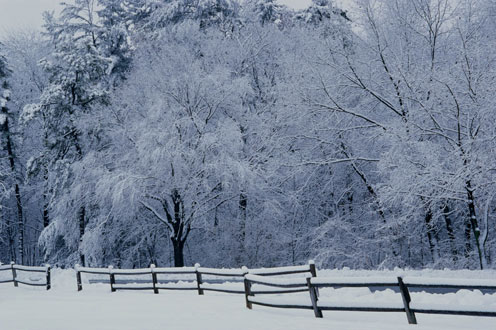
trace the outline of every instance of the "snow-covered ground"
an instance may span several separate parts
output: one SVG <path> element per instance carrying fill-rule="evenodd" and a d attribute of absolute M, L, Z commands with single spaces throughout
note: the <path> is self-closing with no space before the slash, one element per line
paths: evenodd
<path fill-rule="evenodd" d="M 149 291 L 128 291 L 111 293 L 108 284 L 85 284 L 82 292 L 76 292 L 75 273 L 71 270 L 53 270 L 51 291 L 23 286 L 14 289 L 12 283 L 0 284 L 0 330 L 112 329 L 125 330 L 169 329 L 173 330 L 194 329 L 236 330 L 261 329 L 276 330 L 327 329 L 338 329 L 342 330 L 355 329 L 377 330 L 426 329 L 438 330 L 449 329 L 496 329 L 496 318 L 417 314 L 418 325 L 408 325 L 405 313 L 395 313 L 324 312 L 324 319 L 315 319 L 311 310 L 286 310 L 256 306 L 251 310 L 245 309 L 244 295 L 237 295 L 207 292 L 201 297 L 194 291 L 181 292 L 173 291 L 161 291 L 158 296 Z M 401 305 L 401 298 L 391 290 L 373 293 L 365 287 L 353 289 L 327 289 L 321 291 L 321 303 L 338 304 L 369 304 L 378 306 L 387 303 Z M 496 310 L 496 293 L 484 294 L 479 291 L 460 290 L 459 292 L 441 295 L 435 295 L 418 292 L 412 294 L 412 300 L 422 304 L 439 304 L 453 306 L 477 306 L 485 310 Z M 452 278 L 496 278 L 496 272 L 469 272 L 423 271 L 421 272 L 409 272 L 399 275 Z M 399 271 L 385 272 L 366 272 L 342 270 L 338 271 L 320 271 L 319 276 L 347 277 L 352 276 L 386 276 L 397 275 Z M 287 294 L 283 299 L 292 299 L 302 301 L 309 299 L 307 294 L 296 294 L 289 298 Z"/>

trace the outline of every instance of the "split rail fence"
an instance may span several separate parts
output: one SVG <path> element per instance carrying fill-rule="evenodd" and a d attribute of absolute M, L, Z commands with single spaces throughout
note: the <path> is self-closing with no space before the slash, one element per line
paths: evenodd
<path fill-rule="evenodd" d="M 417 324 L 416 313 L 496 317 L 496 310 L 481 310 L 480 306 L 437 306 L 413 302 L 410 293 L 413 289 L 438 293 L 444 290 L 475 290 L 496 291 L 496 282 L 492 280 L 435 279 L 408 277 L 358 277 L 336 278 L 317 277 L 316 265 L 311 261 L 308 265 L 285 267 L 249 269 L 245 267 L 238 269 L 218 269 L 201 267 L 198 263 L 194 267 L 172 268 L 161 268 L 153 266 L 142 269 L 115 269 L 111 266 L 107 268 L 92 268 L 75 266 L 78 292 L 83 289 L 82 274 L 108 276 L 111 292 L 119 290 L 152 290 L 156 295 L 161 290 L 195 290 L 201 296 L 206 291 L 210 291 L 239 294 L 244 294 L 246 307 L 251 310 L 254 305 L 278 308 L 301 309 L 312 310 L 317 318 L 323 318 L 323 311 L 395 312 L 405 313 L 409 324 Z M 360 288 L 362 287 L 378 290 L 392 289 L 401 296 L 401 300 L 389 302 L 381 306 L 365 302 L 344 304 L 321 301 L 319 291 L 328 288 Z M 0 273 L 11 271 L 12 279 L 0 280 L 0 284 L 13 282 L 16 287 L 20 284 L 35 286 L 46 286 L 47 290 L 51 288 L 50 266 L 38 267 L 23 266 L 12 263 L 8 265 L 0 265 Z M 24 280 L 19 278 L 18 272 L 44 273 L 46 282 Z M 284 299 L 290 294 L 308 292 L 310 300 L 300 295 L 291 300 Z M 182 275 L 181 279 L 160 279 L 159 275 Z M 235 283 L 237 287 L 229 287 L 223 279 L 227 278 Z M 144 283 L 136 283 L 136 277 L 145 276 Z M 306 277 L 283 277 L 302 273 Z M 277 295 L 271 297 L 265 295 Z"/>
<path fill-rule="evenodd" d="M 51 269 L 49 265 L 40 267 L 30 266 L 17 265 L 13 262 L 9 265 L 0 265 L 0 272 L 10 272 L 12 276 L 12 279 L 2 280 L 0 278 L 0 284 L 5 283 L 9 283 L 13 282 L 14 286 L 17 287 L 19 283 L 30 286 L 46 287 L 47 290 L 50 290 L 51 286 L 51 278 L 50 271 Z M 29 281 L 19 277 L 19 272 L 24 273 L 40 273 L 45 275 L 43 276 L 45 280 L 44 282 L 36 281 Z M 42 280 L 43 278 L 39 278 Z"/>
<path fill-rule="evenodd" d="M 241 284 L 245 283 L 244 279 L 247 274 L 255 274 L 262 277 L 301 274 L 307 274 L 312 277 L 317 277 L 315 264 L 310 261 L 308 265 L 284 267 L 249 269 L 245 267 L 238 269 L 218 269 L 201 267 L 198 263 L 194 267 L 172 268 L 160 268 L 153 265 L 149 268 L 137 269 L 114 269 L 111 265 L 107 268 L 92 268 L 76 266 L 76 275 L 78 292 L 83 289 L 82 274 L 99 275 L 108 275 L 111 291 L 114 292 L 118 290 L 153 290 L 155 294 L 159 294 L 159 290 L 196 290 L 199 295 L 203 295 L 205 291 L 211 291 L 238 294 L 245 294 L 246 290 L 242 288 L 229 288 L 212 277 L 230 278 L 233 282 Z M 258 291 L 257 294 L 274 294 L 300 292 L 307 291 L 300 288 L 296 290 L 273 290 L 273 289 Z M 178 280 L 165 279 L 167 280 L 160 280 L 158 275 L 190 275 L 189 279 L 180 278 L 181 283 L 174 283 Z M 144 285 L 128 284 L 130 277 L 144 276 L 150 276 Z"/>
<path fill-rule="evenodd" d="M 372 312 L 406 312 L 407 319 L 410 324 L 417 324 L 415 313 L 496 317 L 496 311 L 481 311 L 476 308 L 462 308 L 450 309 L 454 306 L 436 308 L 412 302 L 409 288 L 436 289 L 442 289 L 492 290 L 496 291 L 495 280 L 468 280 L 412 278 L 408 277 L 386 278 L 329 278 L 314 278 L 308 277 L 304 279 L 299 278 L 291 279 L 269 279 L 247 273 L 245 277 L 246 294 L 245 292 L 246 307 L 252 309 L 253 304 L 269 307 L 313 310 L 317 318 L 323 318 L 322 311 L 349 311 Z M 323 303 L 319 301 L 318 290 L 326 288 L 352 288 L 362 287 L 399 290 L 402 302 L 388 304 L 387 306 L 374 306 L 361 303 L 348 305 Z M 265 299 L 256 297 L 257 292 L 251 290 L 252 284 L 257 284 L 271 287 L 296 290 L 305 288 L 309 293 L 310 299 L 308 303 L 296 303 Z"/>
<path fill-rule="evenodd" d="M 193 267 L 175 268 L 158 268 L 153 266 L 145 269 L 135 269 L 131 270 L 108 268 L 92 268 L 76 267 L 78 291 L 82 291 L 82 281 L 81 274 L 109 275 L 110 291 L 125 290 L 152 290 L 157 294 L 162 290 L 196 290 L 200 296 L 206 291 L 212 291 L 239 294 L 244 294 L 247 309 L 252 309 L 253 305 L 259 305 L 268 307 L 312 310 L 317 318 L 323 318 L 323 311 L 395 312 L 401 312 L 405 313 L 410 324 L 417 324 L 416 313 L 496 317 L 496 311 L 486 311 L 465 307 L 456 308 L 452 306 L 437 308 L 423 304 L 414 304 L 409 291 L 421 289 L 425 291 L 456 290 L 464 289 L 471 290 L 485 290 L 496 291 L 496 282 L 492 280 L 474 280 L 432 279 L 409 277 L 383 277 L 379 278 L 365 277 L 329 278 L 318 277 L 315 265 L 312 261 L 307 265 L 288 267 L 249 269 L 245 267 L 238 269 L 224 269 L 204 268 L 197 264 Z M 392 289 L 400 294 L 401 300 L 391 302 L 383 306 L 379 306 L 362 302 L 348 305 L 322 302 L 319 298 L 319 290 L 329 288 L 359 288 L 362 287 L 379 290 Z M 162 274 L 171 275 L 175 274 L 190 275 L 190 279 L 182 283 L 174 283 L 175 280 L 160 281 L 157 276 Z M 243 284 L 244 288 L 231 288 L 210 277 L 235 278 L 239 284 Z M 138 275 L 150 275 L 149 282 L 142 285 L 124 283 L 133 282 L 125 279 Z M 310 299 L 298 296 L 296 302 L 288 302 L 285 298 L 288 294 L 308 292 Z M 305 273 L 305 277 L 283 277 L 283 275 L 293 275 Z M 270 294 L 279 296 L 267 298 Z"/>

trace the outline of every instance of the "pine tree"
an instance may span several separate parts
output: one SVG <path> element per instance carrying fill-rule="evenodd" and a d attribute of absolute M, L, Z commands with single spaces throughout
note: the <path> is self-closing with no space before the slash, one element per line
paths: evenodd
<path fill-rule="evenodd" d="M 216 26 L 226 33 L 231 33 L 237 23 L 239 12 L 239 5 L 237 1 L 229 0 L 168 0 L 170 1 L 158 2 L 149 8 L 150 15 L 141 24 L 147 31 L 151 31 L 180 23 L 189 20 L 197 22 L 202 30 L 212 26 Z"/>
<path fill-rule="evenodd" d="M 286 7 L 278 3 L 274 0 L 256 0 L 253 5 L 255 14 L 259 22 L 262 26 L 269 23 L 282 24 L 283 20 L 284 14 L 287 10 Z"/>
<path fill-rule="evenodd" d="M 113 68 L 114 59 L 101 49 L 101 27 L 96 24 L 96 14 L 93 0 L 78 0 L 73 4 L 66 4 L 58 21 L 50 13 L 45 16 L 47 32 L 55 48 L 54 55 L 41 61 L 43 68 L 49 75 L 49 83 L 42 93 L 39 103 L 25 108 L 23 115 L 25 121 L 41 115 L 45 121 L 45 152 L 31 165 L 46 167 L 50 175 L 49 179 L 52 191 L 60 201 L 72 178 L 71 165 L 83 158 L 90 143 L 87 129 L 80 119 L 90 114 L 95 104 L 104 104 L 108 98 L 109 84 L 107 77 Z M 79 201 L 72 201 L 79 223 L 79 241 L 82 241 L 85 231 L 87 209 L 81 196 Z M 80 254 L 80 264 L 85 264 L 84 255 Z"/>
<path fill-rule="evenodd" d="M 10 92 L 7 80 L 10 73 L 5 56 L 0 54 L 0 123 L 4 142 L 2 148 L 7 154 L 12 183 L 14 192 L 17 213 L 18 247 L 18 261 L 21 265 L 25 263 L 24 234 L 24 224 L 23 207 L 19 180 L 20 182 L 14 144 L 12 128 L 10 123 L 12 115 L 7 106 L 7 102 L 10 101 Z M 0 43 L 0 52 L 2 47 Z"/>

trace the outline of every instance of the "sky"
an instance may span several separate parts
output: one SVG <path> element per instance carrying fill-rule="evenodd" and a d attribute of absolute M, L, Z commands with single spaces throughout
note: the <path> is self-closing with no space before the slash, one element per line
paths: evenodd
<path fill-rule="evenodd" d="M 0 0 L 0 37 L 5 37 L 11 31 L 21 29 L 36 29 L 41 27 L 43 22 L 42 17 L 42 12 L 56 10 L 59 6 L 58 4 L 63 0 Z M 310 4 L 312 0 L 279 0 L 280 3 L 283 3 L 296 9 L 304 8 Z M 339 0 L 335 3 L 342 4 L 353 0 Z M 70 0 L 65 1 L 70 2 Z"/>
<path fill-rule="evenodd" d="M 9 31 L 21 29 L 34 29 L 39 28 L 43 25 L 42 13 L 47 10 L 51 11 L 57 8 L 61 0 L 0 0 L 0 35 L 6 35 Z"/>

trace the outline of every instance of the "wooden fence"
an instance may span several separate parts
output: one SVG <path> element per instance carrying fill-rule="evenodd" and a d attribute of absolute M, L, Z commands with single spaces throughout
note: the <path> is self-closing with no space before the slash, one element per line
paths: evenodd
<path fill-rule="evenodd" d="M 108 275 L 111 291 L 112 292 L 119 290 L 152 290 L 157 294 L 162 290 L 196 290 L 199 295 L 203 295 L 205 291 L 210 291 L 239 294 L 245 294 L 246 290 L 242 288 L 239 289 L 227 288 L 223 285 L 219 285 L 212 277 L 217 277 L 230 278 L 235 280 L 234 282 L 244 283 L 245 274 L 254 274 L 261 277 L 300 274 L 307 274 L 312 277 L 316 277 L 316 267 L 312 261 L 308 265 L 284 267 L 249 269 L 245 267 L 234 269 L 225 269 L 205 268 L 197 264 L 193 267 L 173 268 L 158 268 L 153 265 L 149 268 L 139 269 L 114 269 L 111 265 L 107 268 L 91 268 L 75 266 L 78 292 L 83 289 L 82 282 L 82 274 L 103 275 Z M 192 278 L 187 282 L 180 284 L 174 283 L 170 280 L 164 281 L 159 280 L 158 275 L 191 275 Z M 128 277 L 149 276 L 143 285 L 138 285 L 134 284 L 128 285 L 124 283 Z M 262 294 L 271 294 L 307 291 L 299 289 L 297 291 L 293 290 L 268 290 L 256 292 Z"/>
<path fill-rule="evenodd" d="M 0 280 L 0 284 L 13 282 L 15 287 L 18 287 L 19 283 L 30 286 L 35 286 L 46 287 L 47 290 L 50 290 L 51 286 L 51 278 L 50 271 L 51 269 L 49 265 L 40 267 L 28 266 L 17 265 L 13 262 L 9 265 L 0 265 L 0 272 L 8 272 L 10 271 L 12 275 L 12 279 L 4 280 Z M 32 282 L 20 279 L 19 280 L 18 272 L 41 273 L 45 274 L 45 282 Z"/>
<path fill-rule="evenodd" d="M 410 324 L 417 324 L 415 313 L 460 315 L 496 317 L 496 311 L 482 311 L 468 308 L 464 309 L 432 308 L 420 304 L 416 306 L 412 301 L 409 288 L 438 289 L 496 290 L 496 282 L 491 280 L 465 280 L 412 278 L 408 277 L 386 278 L 330 278 L 313 278 L 309 276 L 305 279 L 298 278 L 294 279 L 269 279 L 247 273 L 245 277 L 245 287 L 246 307 L 252 309 L 253 304 L 269 307 L 313 310 L 317 318 L 323 317 L 322 311 L 349 311 L 372 312 L 406 312 L 407 319 Z M 399 290 L 402 300 L 401 306 L 393 303 L 387 306 L 377 306 L 358 304 L 343 305 L 320 303 L 317 289 L 328 288 L 349 288 L 351 287 L 363 287 L 381 289 L 389 288 Z M 251 290 L 252 283 L 271 287 L 294 290 L 303 289 L 309 292 L 310 300 L 306 303 L 286 303 L 282 300 L 278 301 L 263 299 L 255 295 L 260 293 Z"/>
<path fill-rule="evenodd" d="M 453 306 L 438 308 L 413 302 L 410 293 L 413 290 L 433 291 L 437 293 L 444 290 L 483 290 L 496 291 L 496 280 L 482 280 L 436 279 L 408 277 L 376 277 L 318 278 L 315 265 L 311 260 L 308 265 L 284 267 L 249 269 L 245 267 L 234 269 L 218 269 L 201 267 L 198 263 L 194 267 L 172 268 L 161 268 L 153 266 L 142 269 L 114 269 L 111 265 L 107 268 L 92 268 L 76 266 L 77 288 L 79 292 L 83 289 L 82 274 L 103 275 L 108 276 L 111 292 L 119 290 L 152 290 L 156 295 L 161 290 L 195 290 L 201 296 L 206 291 L 210 291 L 239 294 L 244 294 L 247 308 L 252 309 L 254 304 L 268 307 L 312 310 L 317 318 L 323 318 L 323 311 L 395 312 L 405 312 L 409 324 L 417 324 L 416 313 L 496 317 L 496 311 L 480 310 L 480 306 L 458 308 Z M 380 306 L 369 304 L 362 302 L 348 305 L 322 302 L 319 298 L 319 289 L 332 288 L 358 288 L 361 287 L 379 290 L 392 289 L 401 295 L 401 301 L 393 302 Z M 11 271 L 12 279 L 0 280 L 0 284 L 13 282 L 17 288 L 18 283 L 34 286 L 46 286 L 48 291 L 51 285 L 50 274 L 50 266 L 40 267 L 21 266 L 13 263 L 9 265 L 0 265 L 0 272 Z M 18 278 L 17 272 L 27 272 L 44 273 L 46 277 L 45 283 L 24 281 Z M 288 294 L 308 292 L 310 300 L 298 295 L 297 303 L 284 301 Z M 219 282 L 218 277 L 227 278 L 243 287 L 232 289 Z M 190 275 L 190 279 L 160 280 L 158 275 Z M 137 275 L 149 277 L 140 285 L 135 283 Z M 305 277 L 282 277 L 295 274 L 305 274 Z M 271 299 L 267 299 L 267 295 L 279 295 Z M 174 283 L 178 281 L 187 281 L 182 283 Z"/>

